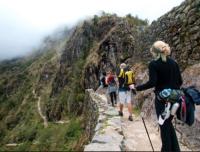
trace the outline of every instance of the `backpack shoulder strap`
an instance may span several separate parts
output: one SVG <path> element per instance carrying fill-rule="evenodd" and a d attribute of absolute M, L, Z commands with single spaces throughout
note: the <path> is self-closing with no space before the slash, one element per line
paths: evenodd
<path fill-rule="evenodd" d="M 124 78 L 125 76 L 125 74 L 124 69 L 120 69 L 120 73 L 119 73 L 118 77 Z"/>

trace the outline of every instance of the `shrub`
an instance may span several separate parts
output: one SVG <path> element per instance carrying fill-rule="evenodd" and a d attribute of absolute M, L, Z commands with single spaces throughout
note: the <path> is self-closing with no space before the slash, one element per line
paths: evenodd
<path fill-rule="evenodd" d="M 37 129 L 36 126 L 26 126 L 26 127 L 22 129 L 19 133 L 19 135 L 18 135 L 21 141 L 33 141 L 35 138 L 37 133 Z"/>
<path fill-rule="evenodd" d="M 65 134 L 65 140 L 68 141 L 73 141 L 78 140 L 81 135 L 82 131 L 80 122 L 77 120 L 72 120 L 67 128 L 67 130 Z"/>
<path fill-rule="evenodd" d="M 13 129 L 18 123 L 20 119 L 20 118 L 14 115 L 10 115 L 7 117 L 5 122 L 8 129 Z"/>
<path fill-rule="evenodd" d="M 52 133 L 56 133 L 51 129 L 53 128 L 48 128 L 40 130 L 39 142 L 38 147 L 40 151 L 46 151 L 50 149 L 52 142 L 51 138 L 52 140 Z"/>
<path fill-rule="evenodd" d="M 26 142 L 21 144 L 17 147 L 16 147 L 15 151 L 26 151 L 30 150 L 31 143 L 30 142 Z"/>
<path fill-rule="evenodd" d="M 6 128 L 4 124 L 0 124 L 0 140 L 1 140 L 5 137 L 6 133 Z"/>

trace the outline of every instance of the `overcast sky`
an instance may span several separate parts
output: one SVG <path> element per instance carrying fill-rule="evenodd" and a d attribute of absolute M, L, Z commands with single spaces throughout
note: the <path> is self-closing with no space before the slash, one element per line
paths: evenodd
<path fill-rule="evenodd" d="M 75 24 L 78 20 L 86 18 L 89 16 L 92 16 L 102 11 L 118 14 L 120 16 L 124 16 L 129 13 L 142 19 L 147 19 L 151 22 L 164 14 L 169 11 L 174 7 L 179 5 L 185 0 L 69 0 L 4 0 L 0 0 L 0 60 L 13 57 L 18 55 L 22 55 L 32 50 L 32 48 L 37 46 L 43 37 L 53 32 L 57 28 L 61 26 L 66 25 L 70 26 Z"/>

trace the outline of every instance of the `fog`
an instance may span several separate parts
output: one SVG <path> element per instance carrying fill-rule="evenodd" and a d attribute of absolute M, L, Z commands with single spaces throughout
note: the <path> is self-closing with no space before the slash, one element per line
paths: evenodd
<path fill-rule="evenodd" d="M 28 52 L 29 52 L 40 43 L 42 39 L 48 32 L 44 30 L 42 31 L 43 30 L 40 31 L 32 27 L 25 24 L 22 23 L 24 22 L 17 22 L 10 19 L 11 20 L 2 20 L 1 18 L 0 23 L 1 23 L 0 32 L 0 60 L 20 56 L 25 54 Z"/>
<path fill-rule="evenodd" d="M 70 27 L 74 25 L 79 21 L 92 16 L 98 14 L 102 11 L 110 13 L 115 13 L 120 16 L 124 16 L 130 13 L 134 16 L 138 15 L 137 16 L 142 19 L 147 19 L 151 22 L 172 9 L 174 7 L 179 5 L 183 0 L 141 0 L 83 0 L 85 1 L 77 0 L 70 1 L 64 0 L 4 0 L 0 0 L 0 60 L 7 59 L 27 54 L 39 45 L 44 37 L 52 33 L 56 29 L 62 26 L 68 26 Z"/>

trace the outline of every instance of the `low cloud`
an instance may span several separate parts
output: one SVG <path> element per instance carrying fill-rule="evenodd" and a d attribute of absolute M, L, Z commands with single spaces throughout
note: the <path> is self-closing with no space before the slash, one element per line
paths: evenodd
<path fill-rule="evenodd" d="M 115 13 L 120 16 L 123 16 L 130 13 L 134 16 L 136 15 L 142 19 L 147 19 L 151 22 L 152 20 L 156 19 L 160 16 L 169 11 L 175 6 L 179 5 L 183 0 L 150 0 L 152 1 L 142 0 L 139 1 L 135 0 L 100 0 L 87 0 L 81 1 L 75 0 L 71 1 L 61 0 L 28 0 L 30 1 L 24 0 L 0 0 L 0 34 L 0 60 L 20 56 L 32 51 L 32 48 L 37 47 L 43 38 L 53 32 L 57 27 L 65 25 L 74 25 L 78 20 L 86 18 L 86 16 L 92 16 L 103 10 L 103 11 L 111 13 Z"/>

